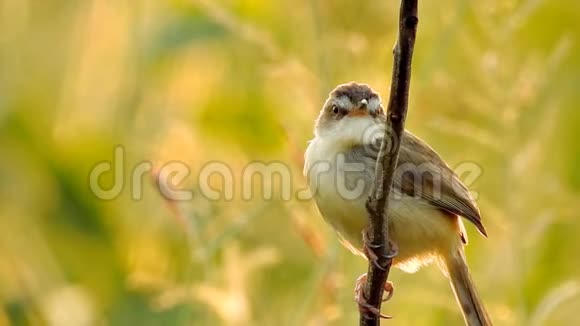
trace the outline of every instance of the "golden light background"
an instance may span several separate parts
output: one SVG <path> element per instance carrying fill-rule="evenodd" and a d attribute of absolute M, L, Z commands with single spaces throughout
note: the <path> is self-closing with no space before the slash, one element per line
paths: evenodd
<path fill-rule="evenodd" d="M 62 1 L 0 0 L 0 325 L 356 325 L 358 317 L 352 291 L 356 277 L 366 271 L 367 263 L 341 247 L 311 201 L 282 200 L 275 184 L 273 200 L 263 200 L 259 184 L 252 200 L 241 199 L 239 177 L 250 162 L 283 162 L 291 171 L 294 190 L 305 188 L 301 157 L 312 134 L 313 122 L 328 92 L 337 84 L 353 80 L 368 83 L 387 99 L 398 16 L 399 1 L 297 0 L 191 0 L 110 0 Z M 420 1 L 420 22 L 415 52 L 407 128 L 429 142 L 453 167 L 462 162 L 475 162 L 484 171 L 473 185 L 490 238 L 484 239 L 469 225 L 470 243 L 466 250 L 473 276 L 496 325 L 572 325 L 580 323 L 580 65 L 580 2 L 559 0 Z M 390 278 L 397 288 L 393 299 L 383 306 L 383 311 L 396 317 L 386 325 L 461 325 L 462 319 L 447 281 L 434 265 L 411 275 L 393 269 Z M 124 148 L 125 186 L 118 199 L 101 201 L 89 189 L 89 173 L 101 161 L 111 161 L 117 144 Z M 226 163 L 237 177 L 234 200 L 208 200 L 196 188 L 198 174 L 209 161 Z M 170 201 L 161 196 L 154 181 L 160 168 L 169 161 L 181 161 L 192 169 L 188 179 L 178 187 L 195 190 L 191 201 Z M 131 168 L 146 160 L 156 168 L 143 178 L 144 190 L 142 200 L 131 199 Z M 110 173 L 101 180 L 105 189 L 116 181 Z M 220 188 L 221 179 L 211 177 L 212 186 Z"/>

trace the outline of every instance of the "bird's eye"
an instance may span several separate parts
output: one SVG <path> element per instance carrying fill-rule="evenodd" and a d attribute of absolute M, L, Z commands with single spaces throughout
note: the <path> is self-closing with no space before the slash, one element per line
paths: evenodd
<path fill-rule="evenodd" d="M 335 105 L 333 105 L 332 110 L 332 111 L 334 114 L 338 114 L 339 112 L 339 108 Z"/>

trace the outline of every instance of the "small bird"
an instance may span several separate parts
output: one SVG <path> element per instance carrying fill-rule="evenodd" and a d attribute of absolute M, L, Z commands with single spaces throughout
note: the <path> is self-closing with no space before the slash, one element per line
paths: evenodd
<path fill-rule="evenodd" d="M 386 141 L 387 148 L 392 148 L 393 142 L 401 142 L 398 162 L 389 199 L 389 238 L 397 252 L 393 260 L 393 266 L 411 273 L 428 264 L 435 262 L 449 279 L 467 325 L 491 325 L 491 321 L 471 279 L 465 258 L 464 247 L 467 243 L 467 235 L 460 216 L 473 223 L 481 234 L 487 237 L 478 208 L 467 188 L 436 152 L 427 144 L 406 130 L 401 139 L 394 139 L 392 132 Z M 367 85 L 353 82 L 337 86 L 329 95 L 315 123 L 314 136 L 305 153 L 304 173 L 321 215 L 337 232 L 342 243 L 354 253 L 376 261 L 365 237 L 369 219 L 365 204 L 374 182 L 376 161 L 384 132 L 386 118 L 380 96 Z M 357 282 L 355 298 L 361 308 L 380 315 L 380 312 L 369 308 L 362 294 L 362 283 L 367 282 L 364 274 Z M 384 289 L 392 296 L 392 285 L 389 281 Z"/>

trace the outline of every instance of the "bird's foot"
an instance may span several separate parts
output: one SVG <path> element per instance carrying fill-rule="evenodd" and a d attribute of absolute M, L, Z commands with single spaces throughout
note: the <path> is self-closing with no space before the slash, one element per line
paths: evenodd
<path fill-rule="evenodd" d="M 374 251 L 382 246 L 382 244 L 373 244 L 369 242 L 367 231 L 363 230 L 362 234 L 363 244 L 363 252 L 369 261 L 371 261 L 375 266 L 381 270 L 385 271 L 385 268 L 381 266 L 378 262 L 378 256 Z M 397 245 L 389 239 L 389 246 L 390 252 L 383 257 L 387 259 L 392 259 L 398 255 L 399 250 Z"/>
<path fill-rule="evenodd" d="M 364 286 L 367 281 L 367 274 L 365 273 L 357 279 L 354 291 L 355 295 L 354 299 L 358 303 L 359 311 L 365 316 L 372 314 L 380 318 L 387 319 L 391 319 L 392 316 L 382 314 L 379 309 L 369 304 L 366 300 L 364 296 Z M 392 282 L 386 281 L 384 285 L 384 290 L 387 294 L 385 298 L 381 301 L 387 301 L 391 299 L 393 295 L 394 291 L 394 287 Z"/>

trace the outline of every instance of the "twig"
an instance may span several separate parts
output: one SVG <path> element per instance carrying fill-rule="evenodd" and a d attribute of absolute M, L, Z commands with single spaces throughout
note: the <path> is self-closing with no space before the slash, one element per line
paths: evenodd
<path fill-rule="evenodd" d="M 417 12 L 417 0 L 401 0 L 399 23 L 399 33 L 397 42 L 393 51 L 394 59 L 390 96 L 388 106 L 385 133 L 377 159 L 375 184 L 367 202 L 367 208 L 370 219 L 368 233 L 371 246 L 378 247 L 375 251 L 378 257 L 378 264 L 385 269 L 379 268 L 369 261 L 367 280 L 364 290 L 364 296 L 367 303 L 380 310 L 383 296 L 383 286 L 387 279 L 393 259 L 387 257 L 391 250 L 388 237 L 388 196 L 392 186 L 394 174 L 399 154 L 400 140 L 402 140 L 407 109 L 411 72 L 411 63 L 418 21 Z M 380 317 L 362 312 L 360 319 L 360 326 L 375 326 L 380 324 Z M 389 140 L 393 144 L 388 144 Z"/>

